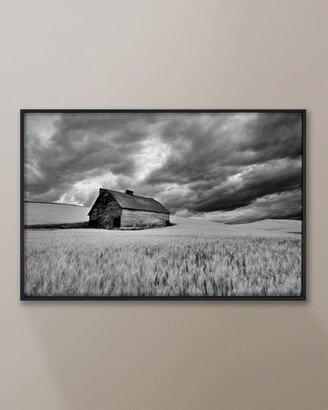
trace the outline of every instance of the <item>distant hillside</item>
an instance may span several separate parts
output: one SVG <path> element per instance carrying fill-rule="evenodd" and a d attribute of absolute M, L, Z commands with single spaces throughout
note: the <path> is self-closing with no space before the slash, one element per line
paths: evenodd
<path fill-rule="evenodd" d="M 88 217 L 89 207 L 78 206 L 69 204 L 48 203 L 34 202 L 24 202 L 25 216 L 25 225 L 44 224 L 69 223 L 83 222 L 88 221 Z"/>
<path fill-rule="evenodd" d="M 258 221 L 250 223 L 239 224 L 235 224 L 232 226 L 238 227 L 242 229 L 251 229 L 271 231 L 277 231 L 289 233 L 302 233 L 302 220 L 274 219 L 266 219 L 264 220 Z"/>

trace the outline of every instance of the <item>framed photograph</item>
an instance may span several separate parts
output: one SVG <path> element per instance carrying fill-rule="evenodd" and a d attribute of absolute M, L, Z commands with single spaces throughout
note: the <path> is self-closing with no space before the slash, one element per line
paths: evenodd
<path fill-rule="evenodd" d="M 306 300 L 305 264 L 305 155 L 306 113 L 303 109 L 285 110 L 32 110 L 21 110 L 21 300 L 120 300 L 124 299 L 237 300 Z"/>

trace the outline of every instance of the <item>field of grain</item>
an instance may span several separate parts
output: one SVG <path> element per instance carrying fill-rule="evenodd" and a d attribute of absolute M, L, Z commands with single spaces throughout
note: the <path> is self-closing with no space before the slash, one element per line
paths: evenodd
<path fill-rule="evenodd" d="M 299 235 L 285 233 L 278 230 L 259 230 L 239 225 L 232 226 L 172 216 L 173 226 L 139 231 L 111 231 L 91 229 L 39 230 L 25 230 L 25 294 L 32 296 L 297 296 L 301 294 L 301 239 Z"/>
<path fill-rule="evenodd" d="M 79 206 L 63 204 L 41 203 L 25 202 L 24 206 L 25 214 L 25 225 L 46 224 L 69 223 L 84 222 L 89 220 L 87 215 L 90 209 L 90 208 Z"/>

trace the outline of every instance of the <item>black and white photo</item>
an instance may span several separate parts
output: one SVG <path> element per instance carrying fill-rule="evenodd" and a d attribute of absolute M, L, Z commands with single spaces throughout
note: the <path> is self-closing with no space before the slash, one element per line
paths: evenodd
<path fill-rule="evenodd" d="M 21 110 L 22 192 L 22 256 L 21 299 L 129 299 L 133 298 L 238 299 L 305 299 L 305 110 Z"/>

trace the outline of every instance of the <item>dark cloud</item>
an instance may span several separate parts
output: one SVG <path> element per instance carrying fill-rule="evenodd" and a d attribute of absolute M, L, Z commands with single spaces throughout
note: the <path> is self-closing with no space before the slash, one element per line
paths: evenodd
<path fill-rule="evenodd" d="M 301 115 L 289 113 L 221 113 L 217 114 L 63 114 L 58 116 L 29 114 L 27 119 L 25 176 L 26 182 L 26 198 L 34 200 L 61 201 L 90 205 L 96 196 L 99 186 L 122 190 L 128 187 L 133 188 L 137 193 L 156 197 L 174 212 L 184 212 L 191 215 L 200 215 L 218 212 L 227 214 L 236 210 L 246 215 L 250 207 L 260 207 L 267 210 L 264 217 L 300 217 L 300 208 L 295 212 L 295 196 L 288 193 L 300 192 L 302 143 L 301 132 Z M 276 204 L 284 200 L 284 207 L 272 208 L 270 201 Z"/>
<path fill-rule="evenodd" d="M 240 176 L 235 187 L 233 183 L 216 188 L 214 187 L 210 195 L 205 194 L 193 207 L 194 211 L 208 212 L 218 210 L 232 210 L 238 207 L 245 206 L 251 203 L 258 198 L 266 195 L 283 192 L 296 189 L 300 186 L 301 169 L 301 165 L 299 161 L 291 161 L 281 160 L 277 162 L 272 162 L 256 167 L 245 172 L 245 174 Z"/>
<path fill-rule="evenodd" d="M 45 143 L 41 142 L 38 134 L 28 134 L 26 138 L 26 172 L 27 192 L 29 196 L 35 197 L 39 195 L 45 195 L 47 199 L 56 200 L 69 189 L 72 184 L 91 177 L 98 176 L 110 171 L 111 173 L 132 176 L 136 170 L 136 163 L 134 155 L 140 148 L 148 126 L 150 122 L 147 118 L 140 120 L 136 116 L 97 114 L 63 114 L 55 123 L 56 131 Z"/>
<path fill-rule="evenodd" d="M 217 222 L 242 223 L 256 221 L 260 219 L 302 219 L 302 195 L 300 190 L 295 190 L 266 196 L 259 198 L 246 207 L 234 209 L 233 211 L 223 212 L 216 212 L 206 215 L 207 218 Z"/>

